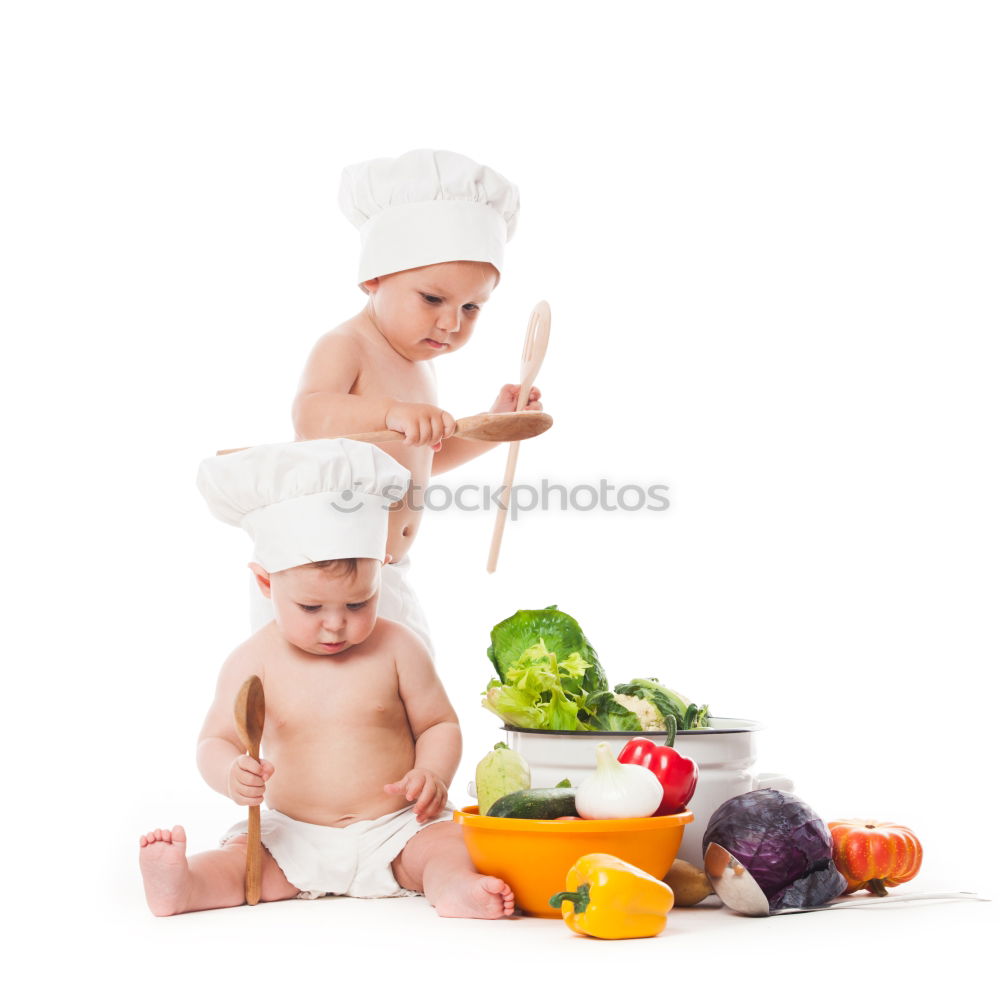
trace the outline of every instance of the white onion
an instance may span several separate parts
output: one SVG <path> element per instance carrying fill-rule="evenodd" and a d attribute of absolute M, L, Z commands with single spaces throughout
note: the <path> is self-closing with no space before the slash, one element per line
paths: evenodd
<path fill-rule="evenodd" d="M 582 781 L 577 790 L 575 798 L 577 812 L 583 819 L 615 819 L 642 818 L 650 816 L 656 811 L 663 797 L 663 789 L 658 779 L 649 769 L 635 764 L 622 764 L 617 761 L 606 742 L 602 742 L 596 747 L 597 770 Z"/>

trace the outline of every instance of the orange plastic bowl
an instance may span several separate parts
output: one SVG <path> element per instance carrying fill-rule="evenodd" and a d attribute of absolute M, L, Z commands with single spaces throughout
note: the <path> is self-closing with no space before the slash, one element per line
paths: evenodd
<path fill-rule="evenodd" d="M 516 819 L 480 816 L 476 805 L 455 811 L 454 819 L 462 827 L 465 843 L 477 871 L 503 878 L 514 891 L 516 904 L 521 910 L 533 916 L 559 918 L 562 910 L 548 906 L 551 896 L 565 889 L 566 874 L 581 856 L 594 852 L 611 854 L 661 879 L 666 875 L 679 850 L 685 825 L 694 819 L 691 811 L 660 817 L 618 820 L 557 819 L 553 820 Z"/>

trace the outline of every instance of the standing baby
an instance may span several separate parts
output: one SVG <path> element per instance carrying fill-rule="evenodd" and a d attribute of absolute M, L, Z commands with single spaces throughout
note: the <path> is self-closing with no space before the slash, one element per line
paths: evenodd
<path fill-rule="evenodd" d="M 368 300 L 363 310 L 322 337 L 308 359 L 293 407 L 294 430 L 298 439 L 328 438 L 385 428 L 402 432 L 405 440 L 381 447 L 410 471 L 413 496 L 419 499 L 431 476 L 448 471 L 489 450 L 494 444 L 454 438 L 455 420 L 437 405 L 434 360 L 455 353 L 470 340 L 480 314 L 500 278 L 505 244 L 516 228 L 520 200 L 516 187 L 492 169 L 451 151 L 415 150 L 394 159 L 377 159 L 346 168 L 339 193 L 342 210 L 361 232 L 361 254 L 358 281 Z M 420 525 L 420 505 L 403 501 L 390 512 L 388 543 L 389 563 L 383 570 L 379 614 L 411 627 L 432 649 L 426 619 L 407 580 L 409 553 Z M 268 621 L 272 613 L 265 580 L 259 578 L 252 592 L 251 622 L 256 629 Z M 520 385 L 503 385 L 489 413 L 514 412 Z M 527 409 L 541 410 L 539 389 L 531 387 Z"/>
<path fill-rule="evenodd" d="M 271 596 L 275 618 L 236 649 L 224 663 L 199 741 L 198 764 L 206 783 L 241 806 L 267 804 L 262 814 L 262 901 L 318 897 L 329 893 L 367 897 L 424 894 L 441 916 L 496 918 L 513 913 L 513 893 L 500 878 L 476 873 L 445 799 L 462 752 L 458 721 L 424 645 L 410 629 L 376 614 L 389 528 L 389 507 L 408 487 L 409 472 L 377 447 L 347 440 L 314 440 L 255 448 L 206 460 L 199 470 L 199 487 L 216 517 L 245 528 L 254 540 L 253 571 Z M 239 905 L 244 901 L 245 821 L 225 834 L 222 848 L 187 857 L 184 828 L 158 829 L 140 838 L 140 863 L 148 906 L 158 916 Z M 244 754 L 232 715 L 236 695 L 245 680 L 255 674 L 263 680 L 266 708 L 261 762 Z"/>

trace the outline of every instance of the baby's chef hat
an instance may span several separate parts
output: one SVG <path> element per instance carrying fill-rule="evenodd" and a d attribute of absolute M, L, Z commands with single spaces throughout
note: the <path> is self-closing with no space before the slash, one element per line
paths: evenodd
<path fill-rule="evenodd" d="M 488 262 L 502 271 L 504 247 L 515 231 L 519 208 L 518 189 L 497 172 L 462 155 L 449 151 L 415 150 L 394 159 L 375 159 L 344 168 L 340 190 L 340 207 L 360 232 L 362 246 L 358 282 L 440 262 L 463 260 Z"/>
<path fill-rule="evenodd" d="M 290 443 L 264 445 L 203 460 L 196 481 L 213 514 L 224 522 L 243 527 L 254 541 L 254 560 L 270 573 L 322 560 L 356 557 L 385 558 L 389 507 L 404 496 L 410 480 L 408 470 L 374 445 L 343 439 L 322 439 Z"/>

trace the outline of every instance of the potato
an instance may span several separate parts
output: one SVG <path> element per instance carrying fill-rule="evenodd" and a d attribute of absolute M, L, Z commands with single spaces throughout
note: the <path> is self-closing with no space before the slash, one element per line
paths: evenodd
<path fill-rule="evenodd" d="M 674 892 L 676 907 L 689 907 L 695 905 L 711 895 L 714 891 L 704 872 L 698 869 L 689 863 L 678 859 L 673 863 L 664 880 Z"/>

